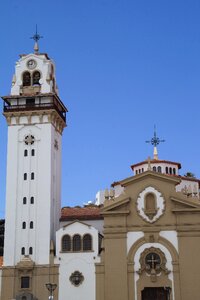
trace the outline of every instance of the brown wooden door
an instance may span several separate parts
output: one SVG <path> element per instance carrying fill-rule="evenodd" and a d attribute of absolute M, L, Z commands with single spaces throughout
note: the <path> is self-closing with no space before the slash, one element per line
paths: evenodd
<path fill-rule="evenodd" d="M 161 287 L 156 287 L 158 288 L 144 288 L 144 290 L 142 292 L 142 300 L 168 300 L 168 291 L 165 289 Z"/>

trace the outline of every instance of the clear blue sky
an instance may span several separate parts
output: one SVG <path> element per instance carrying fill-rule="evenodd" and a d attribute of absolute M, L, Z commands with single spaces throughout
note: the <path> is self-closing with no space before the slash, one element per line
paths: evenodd
<path fill-rule="evenodd" d="M 129 165 L 143 160 L 152 154 L 152 147 L 144 141 L 152 137 L 154 124 L 157 125 L 158 135 L 167 140 L 159 148 L 159 158 L 182 162 L 182 173 L 190 171 L 200 178 L 200 142 L 199 138 L 200 80 L 200 0 L 194 0 L 77 0 L 37 0 L 33 1 L 17 0 L 7 0 L 0 3 L 1 16 L 0 21 L 1 34 L 0 55 L 0 95 L 6 95 L 10 93 L 11 81 L 14 70 L 14 66 L 19 54 L 32 52 L 33 42 L 29 37 L 34 34 L 36 22 L 38 25 L 39 33 L 44 36 L 40 43 L 40 52 L 46 52 L 55 60 L 57 68 L 57 81 L 61 98 L 69 110 L 68 117 L 68 125 L 63 135 L 62 198 L 62 206 L 77 205 L 94 199 L 97 191 L 109 187 L 112 182 L 132 175 Z M 1 135 L 0 144 L 1 157 L 0 180 L 0 217 L 4 217 L 7 129 L 5 119 L 1 115 L 0 120 Z"/>

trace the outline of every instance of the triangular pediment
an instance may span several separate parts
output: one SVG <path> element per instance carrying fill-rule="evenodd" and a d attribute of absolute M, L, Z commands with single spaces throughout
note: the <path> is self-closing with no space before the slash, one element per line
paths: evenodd
<path fill-rule="evenodd" d="M 129 210 L 127 210 L 127 206 L 129 203 L 131 199 L 132 198 L 123 197 L 126 195 L 124 195 L 120 197 L 115 199 L 114 201 L 110 200 L 108 200 L 104 202 L 104 206 L 101 212 L 101 214 L 105 215 L 109 215 L 112 214 L 112 215 L 116 214 L 121 215 L 125 214 L 129 214 Z"/>
<path fill-rule="evenodd" d="M 174 208 L 171 210 L 174 212 L 194 212 L 200 212 L 200 204 L 197 202 L 198 200 L 192 198 L 182 199 L 184 198 L 172 197 L 170 199 L 174 205 Z"/>

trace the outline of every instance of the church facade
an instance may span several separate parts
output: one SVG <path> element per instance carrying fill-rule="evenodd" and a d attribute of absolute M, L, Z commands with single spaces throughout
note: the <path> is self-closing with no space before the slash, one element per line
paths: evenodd
<path fill-rule="evenodd" d="M 200 216 L 199 179 L 179 175 L 180 163 L 158 159 L 155 134 L 154 157 L 131 166 L 134 176 L 113 183 L 110 190 L 102 191 L 97 194 L 96 203 L 80 207 L 61 207 L 60 191 L 62 132 L 66 125 L 66 115 L 67 109 L 59 97 L 55 74 L 55 63 L 44 53 L 40 53 L 36 39 L 34 53 L 20 56 L 15 68 L 10 95 L 3 97 L 4 105 L 4 113 L 8 126 L 5 233 L 4 254 L 1 258 L 0 287 L 1 300 L 41 300 L 48 299 L 63 300 L 67 299 L 74 300 L 184 300 L 198 300 L 200 296 Z"/>

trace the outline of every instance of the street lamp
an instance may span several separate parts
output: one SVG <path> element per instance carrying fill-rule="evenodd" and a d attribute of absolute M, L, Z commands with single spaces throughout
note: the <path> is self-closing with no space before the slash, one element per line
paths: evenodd
<path fill-rule="evenodd" d="M 57 284 L 47 283 L 46 285 L 45 283 L 47 290 L 48 288 L 49 294 L 50 292 L 49 300 L 53 300 L 54 299 L 53 294 L 53 293 L 57 286 Z"/>

